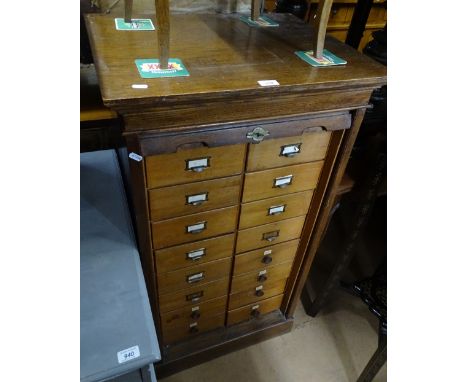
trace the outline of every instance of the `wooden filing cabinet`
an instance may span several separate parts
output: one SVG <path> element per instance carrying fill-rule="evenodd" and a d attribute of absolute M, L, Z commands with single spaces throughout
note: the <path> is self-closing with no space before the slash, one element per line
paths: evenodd
<path fill-rule="evenodd" d="M 163 361 L 156 367 L 162 376 L 241 347 L 291 330 L 296 305 L 330 209 L 330 201 L 340 180 L 372 91 L 385 82 L 385 68 L 335 40 L 327 40 L 326 47 L 347 60 L 349 65 L 338 68 L 312 68 L 294 55 L 296 49 L 310 49 L 312 34 L 309 26 L 288 14 L 269 15 L 280 23 L 280 27 L 270 29 L 250 28 L 234 15 L 208 14 L 178 14 L 171 17 L 171 57 L 182 58 L 190 73 L 190 77 L 145 79 L 139 77 L 133 60 L 155 56 L 156 48 L 147 40 L 156 33 L 116 33 L 110 17 L 90 15 L 87 20 L 104 103 L 119 113 L 124 123 L 126 146 L 121 152 L 124 165 L 129 167 L 128 175 L 140 252 L 157 331 L 163 343 Z M 257 80 L 276 79 L 280 87 L 260 87 Z M 147 88 L 134 89 L 133 84 L 147 84 Z"/>

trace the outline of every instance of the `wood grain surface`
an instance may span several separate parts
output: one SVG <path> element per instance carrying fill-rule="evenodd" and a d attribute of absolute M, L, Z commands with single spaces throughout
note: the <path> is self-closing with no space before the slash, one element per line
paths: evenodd
<path fill-rule="evenodd" d="M 150 215 L 152 221 L 158 221 L 166 219 L 215 209 L 234 205 L 239 203 L 241 188 L 240 190 L 241 180 L 240 176 L 231 177 L 197 182 L 174 186 L 152 189 L 148 191 Z"/>
<path fill-rule="evenodd" d="M 151 224 L 152 229 L 153 245 L 154 249 L 159 249 L 185 243 L 192 242 L 233 232 L 236 230 L 238 210 L 239 206 L 234 206 L 215 210 L 162 221 Z M 195 230 L 190 232 L 190 227 L 200 226 L 202 226 L 199 231 Z"/>

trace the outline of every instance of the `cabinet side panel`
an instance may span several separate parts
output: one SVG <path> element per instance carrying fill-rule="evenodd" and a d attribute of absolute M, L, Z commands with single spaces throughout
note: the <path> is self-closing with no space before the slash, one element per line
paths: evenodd
<path fill-rule="evenodd" d="M 158 298 L 155 275 L 156 271 L 153 258 L 151 240 L 151 235 L 149 223 L 149 215 L 146 188 L 144 161 L 139 161 L 128 159 L 130 177 L 132 202 L 134 209 L 134 213 L 138 246 L 147 288 L 152 310 L 153 316 L 158 333 L 160 336 L 160 320 L 158 312 Z M 136 152 L 139 155 L 140 151 L 137 134 L 130 134 L 125 137 L 127 146 L 128 153 Z"/>
<path fill-rule="evenodd" d="M 332 202 L 343 175 L 362 121 L 365 113 L 365 108 L 356 110 L 351 129 L 339 133 L 342 138 L 342 143 L 334 142 L 339 136 L 332 137 L 329 150 L 334 150 L 334 153 L 330 152 L 327 156 L 328 160 L 324 167 L 324 171 L 328 171 L 328 174 L 323 173 L 319 186 L 320 192 L 316 191 L 311 206 L 312 213 L 308 215 L 299 248 L 295 263 L 285 293 L 286 297 L 283 302 L 282 309 L 285 313 L 286 317 L 292 317 L 299 299 L 316 252 L 320 243 L 321 238 L 326 226 L 328 216 L 332 207 Z"/>

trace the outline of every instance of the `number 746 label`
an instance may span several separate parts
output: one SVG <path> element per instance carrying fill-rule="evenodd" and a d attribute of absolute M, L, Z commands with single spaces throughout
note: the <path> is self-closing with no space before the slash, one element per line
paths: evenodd
<path fill-rule="evenodd" d="M 139 357 L 140 355 L 139 346 L 137 345 L 132 347 L 118 352 L 117 355 L 118 360 L 119 364 L 122 363 L 126 362 Z"/>

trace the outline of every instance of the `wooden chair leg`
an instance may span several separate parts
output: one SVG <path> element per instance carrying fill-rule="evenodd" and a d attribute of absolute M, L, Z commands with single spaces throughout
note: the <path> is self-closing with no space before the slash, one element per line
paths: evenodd
<path fill-rule="evenodd" d="M 387 346 L 386 335 L 384 335 L 379 338 L 379 343 L 378 347 L 376 351 L 362 372 L 357 381 L 358 382 L 368 382 L 372 381 L 381 368 L 385 363 L 387 359 Z"/>
<path fill-rule="evenodd" d="M 125 0 L 125 8 L 124 21 L 127 23 L 131 23 L 132 14 L 133 0 Z"/>

